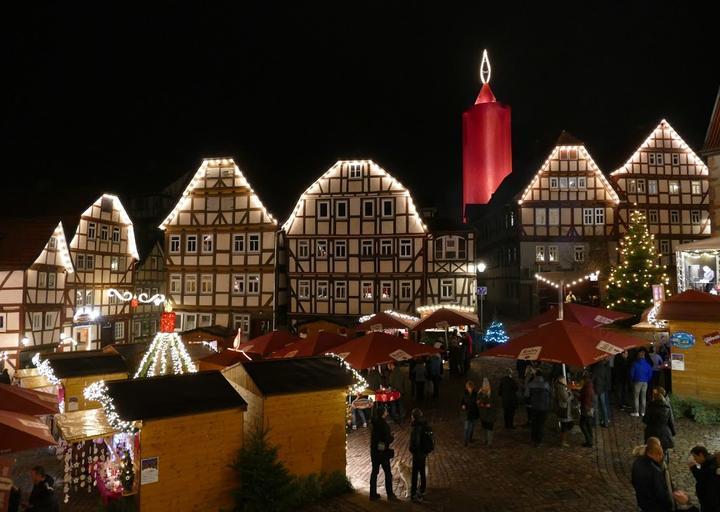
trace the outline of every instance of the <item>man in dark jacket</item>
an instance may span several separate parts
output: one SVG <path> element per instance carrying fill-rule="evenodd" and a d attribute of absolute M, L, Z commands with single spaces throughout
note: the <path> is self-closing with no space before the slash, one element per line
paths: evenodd
<path fill-rule="evenodd" d="M 440 384 L 442 377 L 442 370 L 443 362 L 441 357 L 438 353 L 429 359 L 427 363 L 427 368 L 429 377 L 433 384 L 433 398 L 438 400 L 440 391 Z"/>
<path fill-rule="evenodd" d="M 620 408 L 625 408 L 627 405 L 627 398 L 628 392 L 630 363 L 628 351 L 626 350 L 621 353 L 616 355 L 613 362 L 613 388 Z"/>
<path fill-rule="evenodd" d="M 518 393 L 519 387 L 512 374 L 512 369 L 508 368 L 507 373 L 500 381 L 498 393 L 502 401 L 502 405 L 504 414 L 504 425 L 506 429 L 514 429 L 514 417 L 518 402 Z"/>
<path fill-rule="evenodd" d="M 423 437 L 427 435 L 428 427 L 421 410 L 416 408 L 412 412 L 412 419 L 409 449 L 412 455 L 411 499 L 416 502 L 422 501 L 426 488 L 426 460 L 428 455 Z M 420 479 L 420 486 L 418 490 L 418 476 Z"/>
<path fill-rule="evenodd" d="M 370 500 L 378 500 L 380 496 L 377 491 L 377 479 L 381 466 L 383 470 L 385 479 L 385 488 L 388 500 L 396 500 L 393 490 L 392 483 L 392 476 L 390 462 L 392 455 L 390 445 L 394 439 L 391 433 L 390 428 L 385 419 L 388 413 L 386 408 L 379 408 L 374 410 L 375 414 L 372 423 L 372 430 L 370 438 L 370 449 L 372 468 L 370 478 Z"/>
<path fill-rule="evenodd" d="M 720 512 L 720 475 L 716 458 L 710 455 L 704 446 L 696 446 L 691 449 L 691 454 L 695 462 L 690 465 L 690 469 L 696 481 L 696 494 L 701 507 L 702 512 Z"/>
<path fill-rule="evenodd" d="M 648 439 L 644 455 L 637 457 L 632 466 L 632 484 L 635 490 L 637 503 L 642 512 L 670 512 L 674 511 L 674 505 L 668 485 L 663 466 L 664 453 L 659 440 L 652 437 Z"/>
<path fill-rule="evenodd" d="M 544 378 L 542 372 L 538 370 L 533 378 L 527 385 L 526 392 L 529 399 L 530 408 L 531 438 L 533 444 L 537 447 L 542 443 L 546 419 L 551 406 L 551 392 L 549 384 Z"/>
<path fill-rule="evenodd" d="M 610 418 L 610 414 L 609 393 L 611 385 L 611 370 L 606 360 L 596 364 L 593 368 L 592 376 L 598 411 L 595 417 L 595 426 L 600 425 L 604 427 L 608 427 Z"/>
<path fill-rule="evenodd" d="M 674 447 L 673 437 L 676 433 L 671 408 L 655 388 L 653 391 L 653 398 L 647 406 L 646 412 L 643 421 L 646 425 L 644 435 L 646 441 L 651 437 L 659 438 L 663 449 L 667 454 L 667 450 Z"/>
<path fill-rule="evenodd" d="M 56 512 L 58 509 L 58 505 L 55 499 L 53 486 L 54 482 L 52 477 L 45 474 L 45 469 L 41 466 L 36 466 L 31 469 L 31 479 L 33 483 L 33 487 L 29 497 L 28 506 L 25 510 L 31 512 Z"/>

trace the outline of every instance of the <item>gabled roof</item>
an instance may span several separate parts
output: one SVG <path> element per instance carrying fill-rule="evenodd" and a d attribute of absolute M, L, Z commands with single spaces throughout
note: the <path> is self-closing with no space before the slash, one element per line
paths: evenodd
<path fill-rule="evenodd" d="M 342 366 L 334 357 L 315 357 L 284 359 L 269 359 L 240 363 L 260 391 L 264 396 L 310 392 L 335 389 L 345 389 L 355 383 L 353 374 Z"/>
<path fill-rule="evenodd" d="M 245 401 L 218 370 L 174 375 L 166 375 L 147 378 L 106 382 L 108 396 L 113 400 L 113 404 L 120 418 L 125 421 L 133 421 L 192 415 L 219 410 L 238 408 L 246 409 L 247 405 Z"/>
<path fill-rule="evenodd" d="M 58 249 L 61 253 L 61 260 L 69 273 L 74 271 L 68 249 L 68 245 L 62 223 L 57 217 L 48 218 L 12 218 L 0 219 L 0 268 L 28 269 L 40 255 L 51 237 L 57 232 Z"/>
<path fill-rule="evenodd" d="M 706 134 L 705 140 L 701 152 L 702 154 L 707 155 L 720 153 L 720 88 L 719 88 L 715 103 Z"/>
<path fill-rule="evenodd" d="M 107 353 L 100 350 L 92 351 L 80 351 L 48 354 L 43 360 L 47 360 L 51 367 L 55 376 L 60 379 L 93 375 L 99 375 L 117 373 L 128 373 L 129 369 L 124 358 L 118 354 Z"/>
<path fill-rule="evenodd" d="M 679 294 L 673 296 L 663 301 L 657 314 L 657 318 L 663 320 L 695 321 L 708 322 L 716 321 L 720 314 L 720 297 L 708 293 L 688 290 Z"/>
<path fill-rule="evenodd" d="M 120 221 L 127 226 L 128 232 L 128 250 L 130 254 L 136 261 L 139 260 L 139 256 L 136 243 L 133 224 L 123 205 L 118 196 L 104 193 L 100 196 L 83 211 L 80 216 L 91 217 L 93 206 L 99 206 L 104 198 L 109 199 L 113 201 L 113 208 L 118 211 L 120 217 Z M 72 234 L 70 241 L 71 244 L 77 234 L 77 230 L 76 229 Z"/>
<path fill-rule="evenodd" d="M 556 142 L 556 146 L 584 146 L 584 143 L 578 139 L 570 133 L 564 130 L 563 130 L 558 138 Z"/>

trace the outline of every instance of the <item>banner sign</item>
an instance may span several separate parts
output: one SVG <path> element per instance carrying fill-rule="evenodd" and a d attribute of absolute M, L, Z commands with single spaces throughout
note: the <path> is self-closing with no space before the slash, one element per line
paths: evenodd
<path fill-rule="evenodd" d="M 397 361 L 403 361 L 411 359 L 411 357 L 408 353 L 401 349 L 397 349 L 389 354 L 390 356 L 391 357 Z"/>
<path fill-rule="evenodd" d="M 613 323 L 613 320 L 605 316 L 601 315 L 597 315 L 594 319 L 595 322 L 606 325 Z"/>
<path fill-rule="evenodd" d="M 543 347 L 539 346 L 529 347 L 522 349 L 518 355 L 518 359 L 523 360 L 537 360 Z"/>
<path fill-rule="evenodd" d="M 706 345 L 710 346 L 711 345 L 720 344 L 720 331 L 715 331 L 708 334 L 703 335 L 703 340 L 705 344 Z"/>
<path fill-rule="evenodd" d="M 604 352 L 608 354 L 615 355 L 623 352 L 623 349 L 608 342 L 601 340 L 596 346 L 597 350 Z"/>
<path fill-rule="evenodd" d="M 684 331 L 678 331 L 671 334 L 670 339 L 672 346 L 679 349 L 687 349 L 692 348 L 695 344 L 695 339 L 694 335 L 688 332 Z"/>

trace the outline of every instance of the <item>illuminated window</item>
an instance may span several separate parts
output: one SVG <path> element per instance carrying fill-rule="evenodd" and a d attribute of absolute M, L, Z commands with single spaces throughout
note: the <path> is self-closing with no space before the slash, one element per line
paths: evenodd
<path fill-rule="evenodd" d="M 680 212 L 677 210 L 671 210 L 670 213 L 670 223 L 673 224 L 678 224 L 680 221 Z"/>
<path fill-rule="evenodd" d="M 560 210 L 557 208 L 549 208 L 548 211 L 548 225 L 553 226 L 558 226 L 560 223 Z"/>
<path fill-rule="evenodd" d="M 117 243 L 121 242 L 120 241 L 120 229 L 117 227 L 113 227 L 112 232 L 112 242 Z"/>
<path fill-rule="evenodd" d="M 201 294 L 211 294 L 213 291 L 213 274 L 203 274 L 201 277 Z"/>
<path fill-rule="evenodd" d="M 247 277 L 247 293 L 251 295 L 258 295 L 260 292 L 260 274 L 249 274 Z"/>
<path fill-rule="evenodd" d="M 679 194 L 680 192 L 680 186 L 678 181 L 669 181 L 669 193 L 672 194 Z"/>
<path fill-rule="evenodd" d="M 565 190 L 568 188 L 568 178 L 566 177 L 562 177 L 560 178 L 559 179 L 559 188 Z"/>
<path fill-rule="evenodd" d="M 440 293 L 441 299 L 454 299 L 454 283 L 453 279 L 440 279 Z"/>
<path fill-rule="evenodd" d="M 646 183 L 645 179 L 638 179 L 637 182 L 637 192 L 640 193 L 645 193 L 646 189 Z"/>
<path fill-rule="evenodd" d="M 88 239 L 93 240 L 96 238 L 96 223 L 92 222 L 88 223 L 87 235 Z"/>
<path fill-rule="evenodd" d="M 374 287 L 372 281 L 363 281 L 361 287 L 361 296 L 362 300 L 373 300 L 373 289 Z"/>
<path fill-rule="evenodd" d="M 317 206 L 317 215 L 318 219 L 328 219 L 330 214 L 330 206 L 329 201 L 318 201 Z"/>
<path fill-rule="evenodd" d="M 392 298 L 392 291 L 393 285 L 391 281 L 382 281 L 381 284 L 381 299 L 384 300 L 391 300 Z"/>
<path fill-rule="evenodd" d="M 344 281 L 336 281 L 334 284 L 334 300 L 345 300 L 347 297 L 347 283 Z"/>
<path fill-rule="evenodd" d="M 338 259 L 342 259 L 346 258 L 347 254 L 347 244 L 345 240 L 336 240 L 334 243 L 334 256 Z"/>
<path fill-rule="evenodd" d="M 119 257 L 115 256 L 112 256 L 110 262 L 110 270 L 115 272 L 119 271 Z"/>
<path fill-rule="evenodd" d="M 181 275 L 177 274 L 172 274 L 170 277 L 170 292 L 173 293 L 180 293 L 181 291 Z"/>
<path fill-rule="evenodd" d="M 546 225 L 546 210 L 543 208 L 537 208 L 534 210 L 535 214 L 535 225 L 543 226 Z"/>
<path fill-rule="evenodd" d="M 335 204 L 335 217 L 341 219 L 346 219 L 348 216 L 348 204 L 347 200 L 338 200 Z"/>
<path fill-rule="evenodd" d="M 576 245 L 574 249 L 574 258 L 576 262 L 584 262 L 585 260 L 585 246 L 581 245 Z"/>
<path fill-rule="evenodd" d="M 171 235 L 170 238 L 170 243 L 169 252 L 172 253 L 179 253 L 180 251 L 180 246 L 181 240 L 179 235 Z"/>
<path fill-rule="evenodd" d="M 361 243 L 361 256 L 372 256 L 373 252 L 373 241 L 371 240 L 362 240 Z"/>
<path fill-rule="evenodd" d="M 535 254 L 536 260 L 537 262 L 541 262 L 545 261 L 545 247 L 543 246 L 535 246 Z"/>
<path fill-rule="evenodd" d="M 301 240 L 299 241 L 298 242 L 298 258 L 305 259 L 309 258 L 309 241 L 307 240 Z"/>
<path fill-rule="evenodd" d="M 559 261 L 558 252 L 558 246 L 552 245 L 548 247 L 548 261 L 551 262 L 557 262 Z"/>
<path fill-rule="evenodd" d="M 408 239 L 400 239 L 400 258 L 408 258 L 412 256 L 412 240 Z"/>
<path fill-rule="evenodd" d="M 657 180 L 648 180 L 647 185 L 648 194 L 652 194 L 654 195 L 658 193 L 658 184 Z"/>
<path fill-rule="evenodd" d="M 583 221 L 584 225 L 592 225 L 594 221 L 594 212 L 593 208 L 584 208 L 583 211 Z"/>
<path fill-rule="evenodd" d="M 392 240 L 386 239 L 384 239 L 380 241 L 380 254 L 383 256 L 388 256 L 392 254 Z"/>
<path fill-rule="evenodd" d="M 256 253 L 260 252 L 260 234 L 256 233 L 252 233 L 248 235 L 248 252 L 252 253 Z"/>
<path fill-rule="evenodd" d="M 352 179 L 360 179 L 362 176 L 362 164 L 358 163 L 350 163 L 348 167 L 349 169 L 349 178 Z"/>
<path fill-rule="evenodd" d="M 125 322 L 123 321 L 117 321 L 114 325 L 114 337 L 116 340 L 119 339 L 123 339 L 125 335 Z"/>
<path fill-rule="evenodd" d="M 328 253 L 328 241 L 326 240 L 317 240 L 316 251 L 316 257 L 322 258 L 326 258 Z"/>
<path fill-rule="evenodd" d="M 649 210 L 648 213 L 648 219 L 649 223 L 656 224 L 658 223 L 658 216 L 659 218 L 658 210 Z"/>
<path fill-rule="evenodd" d="M 553 189 L 557 189 L 558 187 L 558 178 L 556 177 L 551 177 L 550 180 L 550 188 Z"/>
<path fill-rule="evenodd" d="M 695 180 L 691 182 L 691 193 L 694 195 L 698 195 L 702 194 L 702 189 L 701 182 L 699 181 L 695 181 Z"/>
<path fill-rule="evenodd" d="M 692 210 L 690 213 L 691 223 L 694 224 L 700 224 L 701 220 L 701 212 L 698 210 Z"/>
<path fill-rule="evenodd" d="M 394 198 L 386 198 L 382 200 L 382 216 L 387 218 L 388 217 L 392 217 L 394 214 Z"/>
<path fill-rule="evenodd" d="M 298 290 L 298 295 L 300 299 L 308 299 L 310 295 L 310 285 L 309 281 L 304 280 L 306 281 L 299 281 Z"/>
<path fill-rule="evenodd" d="M 577 189 L 577 178 L 575 177 L 568 177 L 568 188 L 571 189 Z"/>
<path fill-rule="evenodd" d="M 605 223 L 605 209 L 603 208 L 595 208 L 595 224 L 598 225 L 604 225 Z"/>
<path fill-rule="evenodd" d="M 412 296 L 412 281 L 400 281 L 400 300 L 410 300 Z"/>
<path fill-rule="evenodd" d="M 245 252 L 245 234 L 233 234 L 233 253 L 241 253 Z"/>
<path fill-rule="evenodd" d="M 187 235 L 186 240 L 186 252 L 189 253 L 193 253 L 197 252 L 197 235 Z"/>
<path fill-rule="evenodd" d="M 316 300 L 328 300 L 328 281 L 318 281 L 316 284 Z"/>
<path fill-rule="evenodd" d="M 212 234 L 203 234 L 202 237 L 202 246 L 201 248 L 203 253 L 212 253 L 214 245 L 214 238 Z"/>
<path fill-rule="evenodd" d="M 363 203 L 363 217 L 367 218 L 374 217 L 374 200 L 370 199 L 364 199 L 362 205 Z"/>
<path fill-rule="evenodd" d="M 233 277 L 232 295 L 245 295 L 245 276 L 242 274 L 234 274 Z"/>
<path fill-rule="evenodd" d="M 193 275 L 185 275 L 185 293 L 193 294 L 197 292 L 197 276 Z"/>

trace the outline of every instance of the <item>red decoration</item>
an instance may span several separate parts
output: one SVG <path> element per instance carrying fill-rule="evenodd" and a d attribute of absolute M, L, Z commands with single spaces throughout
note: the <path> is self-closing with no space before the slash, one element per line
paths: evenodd
<path fill-rule="evenodd" d="M 173 333 L 175 329 L 175 320 L 176 316 L 175 312 L 161 312 L 160 327 L 160 331 L 164 333 Z"/>
<path fill-rule="evenodd" d="M 510 106 L 497 102 L 488 83 L 484 83 L 474 106 L 463 113 L 463 213 L 468 204 L 486 204 L 504 179 L 512 170 L 511 135 L 511 111 Z"/>
<path fill-rule="evenodd" d="M 131 308 L 137 308 L 139 303 L 137 298 L 132 298 L 130 302 Z"/>

